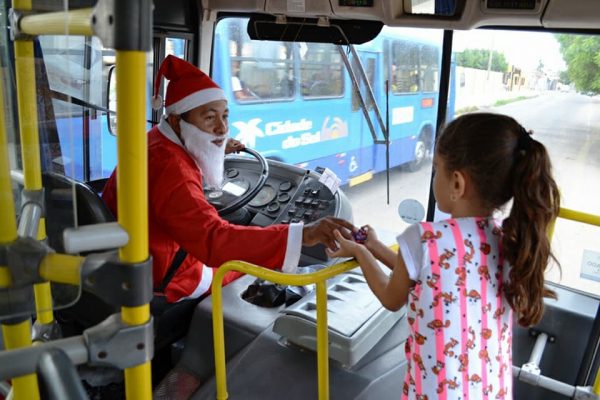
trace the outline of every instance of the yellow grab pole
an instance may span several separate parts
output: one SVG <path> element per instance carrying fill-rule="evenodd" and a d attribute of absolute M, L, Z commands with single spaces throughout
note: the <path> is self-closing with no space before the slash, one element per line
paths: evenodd
<path fill-rule="evenodd" d="M 16 217 L 13 196 L 10 172 L 10 167 L 8 151 L 8 142 L 6 133 L 4 99 L 4 72 L 0 76 L 0 221 L 3 221 L 0 225 L 0 244 L 7 244 L 12 242 L 17 238 Z M 11 279 L 8 267 L 0 265 L 0 288 L 10 285 Z"/>
<path fill-rule="evenodd" d="M 84 257 L 55 253 L 51 253 L 46 255 L 40 264 L 39 272 L 41 277 L 45 280 L 53 282 L 75 285 L 80 285 L 80 268 L 85 259 Z"/>
<path fill-rule="evenodd" d="M 224 326 L 222 308 L 222 280 L 225 274 L 225 268 L 218 269 L 214 278 L 211 293 L 211 299 L 213 307 L 213 332 L 214 342 L 215 364 L 216 394 L 216 400 L 224 400 L 228 399 L 226 376 L 226 366 L 224 340 Z"/>
<path fill-rule="evenodd" d="M 327 294 L 326 281 L 321 281 L 316 283 L 317 313 L 317 356 L 318 390 L 318 396 L 319 400 L 325 400 L 329 399 L 329 374 L 328 351 L 328 333 L 327 310 Z"/>
<path fill-rule="evenodd" d="M 0 76 L 0 219 L 2 222 L 0 225 L 0 244 L 5 244 L 13 242 L 17 237 L 16 216 L 13 197 L 8 149 L 8 143 L 6 130 L 6 126 L 4 98 L 4 71 Z M 4 280 L 0 278 L 0 286 L 3 286 Z M 8 273 L 5 268 L 4 269 L 5 273 Z M 0 272 L 1 277 L 3 272 Z M 6 282 L 8 285 L 10 282 Z"/>
<path fill-rule="evenodd" d="M 93 9 L 88 7 L 87 9 L 81 9 L 64 12 L 53 12 L 34 15 L 26 15 L 21 18 L 19 22 L 19 28 L 22 33 L 30 35 L 64 35 L 66 31 L 71 35 L 91 36 L 94 34 L 91 27 L 91 21 Z"/>
<path fill-rule="evenodd" d="M 570 209 L 565 208 L 561 208 L 559 212 L 559 217 L 565 219 L 596 226 L 600 226 L 600 216 L 582 212 Z"/>
<path fill-rule="evenodd" d="M 118 251 L 121 262 L 130 263 L 139 263 L 147 260 L 149 255 L 148 246 L 148 206 L 147 183 L 147 151 L 145 126 L 146 100 L 146 53 L 141 51 L 116 51 L 117 96 L 117 126 L 118 166 L 117 170 L 118 214 L 118 221 L 129 235 L 130 241 Z M 140 365 L 125 369 L 126 397 L 129 399 L 148 399 L 152 397 L 151 386 L 150 361 Z M 149 304 L 136 307 L 122 307 L 122 321 L 130 325 L 138 325 L 146 323 L 150 319 Z"/>
<path fill-rule="evenodd" d="M 263 268 L 241 261 L 229 261 L 218 268 L 214 276 L 211 288 L 212 299 L 213 341 L 215 357 L 215 375 L 217 395 L 217 400 L 224 400 L 228 398 L 226 379 L 226 368 L 222 300 L 222 281 L 226 273 L 233 270 L 257 277 L 264 280 L 280 284 L 295 286 L 304 286 L 316 283 L 317 287 L 317 347 L 319 399 L 327 399 L 329 395 L 328 344 L 328 338 L 326 280 L 341 273 L 348 271 L 359 266 L 355 260 L 351 260 L 308 274 L 286 274 Z M 398 245 L 392 245 L 390 249 L 397 251 Z"/>
<path fill-rule="evenodd" d="M 2 324 L 2 331 L 4 339 L 5 349 L 8 350 L 31 346 L 31 324 L 29 318 L 19 323 L 13 324 Z M 35 399 L 39 399 L 39 392 L 37 378 L 36 374 L 30 374 L 12 379 L 12 386 L 14 398 L 16 400 L 25 399 L 23 400 Z"/>
<path fill-rule="evenodd" d="M 16 221 L 8 154 L 8 140 L 7 142 L 3 81 L 5 76 L 0 76 L 0 221 L 0 244 L 7 244 L 13 242 L 17 237 Z M 31 345 L 31 325 L 29 319 L 15 324 L 2 324 L 2 330 L 6 350 Z M 36 375 L 32 374 L 13 379 L 13 391 L 15 399 L 39 399 Z M 0 266 L 0 287 L 8 286 L 12 282 L 7 266 Z"/>
<path fill-rule="evenodd" d="M 40 152 L 38 132 L 37 105 L 35 82 L 35 76 L 33 46 L 32 41 L 15 41 L 15 63 L 19 122 L 21 137 L 21 146 L 24 176 L 24 188 L 28 190 L 42 190 Z M 38 321 L 43 324 L 47 324 L 53 322 L 52 301 L 50 291 L 50 284 L 48 282 L 34 285 Z M 44 218 L 40 218 L 37 239 L 42 240 L 46 238 Z"/>

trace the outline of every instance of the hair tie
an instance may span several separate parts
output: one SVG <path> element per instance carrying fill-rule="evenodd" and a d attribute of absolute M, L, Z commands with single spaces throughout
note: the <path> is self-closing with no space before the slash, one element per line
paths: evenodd
<path fill-rule="evenodd" d="M 531 149 L 532 144 L 533 140 L 531 137 L 532 131 L 528 131 L 523 127 L 521 125 L 518 135 L 516 151 L 523 155 Z"/>

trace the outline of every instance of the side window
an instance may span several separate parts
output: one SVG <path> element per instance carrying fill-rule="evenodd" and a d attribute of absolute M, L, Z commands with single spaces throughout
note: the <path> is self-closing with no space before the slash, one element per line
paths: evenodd
<path fill-rule="evenodd" d="M 417 44 L 402 40 L 392 42 L 391 90 L 394 94 L 409 93 L 419 91 L 419 45 Z"/>
<path fill-rule="evenodd" d="M 437 92 L 439 87 L 439 49 L 432 46 L 426 45 L 422 47 L 421 52 L 420 74 L 422 82 L 422 91 L 429 92 Z"/>
<path fill-rule="evenodd" d="M 103 107 L 105 95 L 102 46 L 98 38 L 72 37 L 57 35 L 39 36 L 40 45 L 52 100 L 53 117 L 47 113 L 48 120 L 56 123 L 57 142 L 52 143 L 56 154 L 52 159 L 52 168 L 78 180 L 94 179 L 102 174 L 103 162 L 103 151 L 101 147 L 104 117 L 104 113 L 93 107 Z"/>
<path fill-rule="evenodd" d="M 165 40 L 165 57 L 168 55 L 173 55 L 179 58 L 183 59 L 187 59 L 187 54 L 186 50 L 187 40 L 180 38 L 173 38 L 167 37 Z"/>
<path fill-rule="evenodd" d="M 300 46 L 300 69 L 302 93 L 303 97 L 307 98 L 322 97 L 333 97 L 342 96 L 344 91 L 343 70 L 343 63 L 340 55 L 336 47 L 332 44 L 310 43 L 302 43 Z"/>
<path fill-rule="evenodd" d="M 234 33 L 233 28 L 237 28 L 237 24 L 230 24 L 229 54 L 231 65 L 231 86 L 234 98 L 242 102 L 262 100 L 272 100 L 287 99 L 293 97 L 294 93 L 293 52 L 293 44 L 281 42 L 253 42 L 244 31 L 237 29 Z"/>
<path fill-rule="evenodd" d="M 362 59 L 362 63 L 365 73 L 373 91 L 377 90 L 376 89 L 375 84 L 375 70 L 376 68 L 375 59 L 371 57 Z M 372 110 L 375 106 L 366 93 L 366 87 L 363 82 L 363 81 L 359 79 L 361 92 L 363 95 L 363 99 L 366 103 L 368 110 Z M 360 109 L 360 104 L 357 93 L 353 89 L 352 94 L 352 110 L 356 111 Z M 358 78 L 359 73 L 357 68 L 360 68 L 356 59 L 353 59 L 352 64 L 353 69 Z"/>

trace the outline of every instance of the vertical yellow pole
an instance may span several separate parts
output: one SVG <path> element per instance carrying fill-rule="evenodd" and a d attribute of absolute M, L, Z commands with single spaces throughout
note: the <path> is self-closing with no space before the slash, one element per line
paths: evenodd
<path fill-rule="evenodd" d="M 117 171 L 118 217 L 120 225 L 128 232 L 130 240 L 119 252 L 120 261 L 128 263 L 144 262 L 149 257 L 148 243 L 147 151 L 145 125 L 146 75 L 146 53 L 141 51 L 118 51 L 116 52 L 117 96 L 117 125 L 118 167 Z M 151 385 L 150 362 L 139 365 L 125 370 L 126 395 L 127 399 L 151 399 Z M 122 307 L 122 321 L 130 325 L 138 325 L 146 323 L 150 319 L 149 304 L 136 307 Z"/>
<path fill-rule="evenodd" d="M 33 56 L 32 42 L 15 41 L 15 51 L 18 104 L 24 110 L 19 112 L 19 120 L 21 131 L 21 144 L 25 178 L 25 188 L 30 189 L 41 189 L 41 183 L 39 149 L 39 144 L 37 140 L 37 118 Z M 31 324 L 28 318 L 18 323 L 10 324 L 3 324 L 2 329 L 6 349 L 12 349 L 31 345 Z M 15 399 L 39 399 L 39 393 L 36 374 L 32 374 L 13 379 L 13 393 Z M 8 240 L 5 244 L 17 238 L 14 205 L 10 208 L 12 216 L 6 220 L 12 220 L 9 224 L 9 228 L 2 233 Z M 15 0 L 12 5 L 17 9 L 31 9 L 31 0 Z M 1 121 L 2 137 L 4 152 L 7 150 L 5 126 L 5 121 Z M 8 192 L 12 197 L 12 190 L 10 190 L 10 178 L 8 178 L 8 188 L 1 187 L 4 196 Z M 40 221 L 39 229 L 45 231 L 44 221 Z M 2 103 L 2 119 L 4 120 L 4 107 Z M 10 174 L 10 170 L 6 169 L 6 173 Z"/>
<path fill-rule="evenodd" d="M 24 177 L 24 189 L 29 190 L 42 190 L 40 151 L 38 127 L 36 86 L 33 45 L 31 41 L 18 40 L 14 42 L 18 109 Z M 40 323 L 47 324 L 53 322 L 52 305 L 50 290 L 50 284 L 46 282 L 34 286 L 36 302 L 37 318 Z M 15 9 L 27 10 L 31 9 L 31 0 L 15 0 L 14 5 Z M 37 239 L 42 240 L 46 238 L 45 219 L 41 218 L 39 224 Z"/>
<path fill-rule="evenodd" d="M 327 298 L 327 290 L 326 281 L 323 280 L 316 283 L 317 313 L 317 347 L 318 377 L 318 396 L 319 400 L 325 400 L 329 399 L 329 374 L 328 351 L 328 343 Z"/>
<path fill-rule="evenodd" d="M 599 370 L 596 375 L 596 376 L 593 388 L 593 393 L 597 395 L 600 395 L 600 370 Z"/>
<path fill-rule="evenodd" d="M 222 283 L 224 272 L 219 268 L 214 277 L 212 287 L 213 330 L 214 344 L 215 362 L 216 400 L 225 400 L 228 398 L 226 377 L 226 366 L 224 340 L 224 328 L 222 302 Z"/>

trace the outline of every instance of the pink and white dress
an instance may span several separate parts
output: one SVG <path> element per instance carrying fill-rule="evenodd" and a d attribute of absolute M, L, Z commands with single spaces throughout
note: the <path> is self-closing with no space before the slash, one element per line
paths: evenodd
<path fill-rule="evenodd" d="M 402 399 L 433 400 L 459 399 L 512 400 L 512 311 L 503 293 L 503 287 L 508 281 L 509 265 L 504 261 L 500 247 L 501 229 L 493 218 L 461 218 L 432 223 L 427 222 L 413 225 L 397 238 L 410 279 L 416 282 L 409 293 L 407 317 L 411 333 L 406 343 L 406 354 L 408 366 L 404 384 Z"/>

